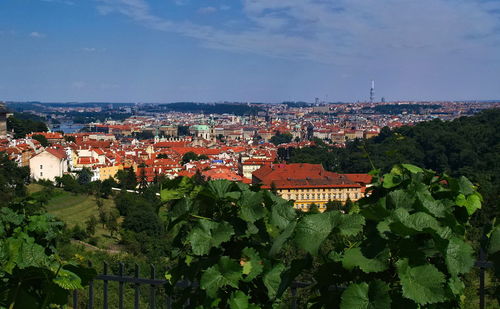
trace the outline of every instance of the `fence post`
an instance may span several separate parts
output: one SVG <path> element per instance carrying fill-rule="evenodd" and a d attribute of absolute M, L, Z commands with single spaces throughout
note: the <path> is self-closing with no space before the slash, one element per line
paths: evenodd
<path fill-rule="evenodd" d="M 153 284 L 151 284 L 150 287 L 150 295 L 149 299 L 150 305 L 149 307 L 152 309 L 156 309 L 155 296 L 156 289 L 155 291 L 156 286 Z M 152 263 L 150 266 L 150 278 L 154 280 L 155 280 L 155 267 Z"/>
<path fill-rule="evenodd" d="M 108 280 L 104 280 L 103 283 L 103 307 L 104 309 L 108 309 Z M 108 266 L 107 262 L 104 262 L 103 265 L 103 273 L 104 275 L 108 275 Z"/>
<path fill-rule="evenodd" d="M 119 309 L 123 309 L 124 299 L 124 283 L 125 282 L 121 281 L 119 283 Z M 122 277 L 123 277 L 124 269 L 124 265 L 125 264 L 121 263 L 119 265 L 119 276 Z"/>
<path fill-rule="evenodd" d="M 486 261 L 486 255 L 483 247 L 481 244 L 480 248 L 479 257 L 480 263 L 480 267 L 479 272 L 480 270 L 479 277 L 480 282 L 479 291 L 479 307 L 480 309 L 484 309 L 485 307 L 485 270 L 484 265 Z"/>
<path fill-rule="evenodd" d="M 92 279 L 89 283 L 89 300 L 88 307 L 89 309 L 93 309 L 94 305 L 94 292 L 93 285 L 93 281 Z M 89 261 L 88 264 L 88 265 L 91 269 L 93 265 L 91 261 Z"/>
<path fill-rule="evenodd" d="M 140 287 L 140 283 L 136 283 L 134 289 L 135 289 L 134 298 L 134 307 L 135 309 L 139 309 L 139 305 Z M 139 279 L 139 273 L 140 269 L 138 265 L 139 264 L 135 264 L 135 278 L 138 279 Z"/>
<path fill-rule="evenodd" d="M 73 290 L 73 309 L 78 309 L 78 290 Z"/>

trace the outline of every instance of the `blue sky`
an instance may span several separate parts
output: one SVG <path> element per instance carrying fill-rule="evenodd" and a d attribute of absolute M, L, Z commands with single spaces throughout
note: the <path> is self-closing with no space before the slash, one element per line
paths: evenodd
<path fill-rule="evenodd" d="M 355 101 L 368 99 L 370 80 L 376 80 L 376 96 L 392 100 L 439 100 L 500 99 L 500 0 L 1 0 L 0 5 L 0 100 L 151 102 L 194 101 L 226 101 L 280 102 L 287 100 L 302 100 Z"/>

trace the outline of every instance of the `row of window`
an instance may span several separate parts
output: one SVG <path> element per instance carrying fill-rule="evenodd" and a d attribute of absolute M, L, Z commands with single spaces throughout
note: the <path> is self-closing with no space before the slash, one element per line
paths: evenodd
<path fill-rule="evenodd" d="M 306 204 L 298 203 L 300 204 L 295 204 L 296 208 L 303 209 L 309 209 L 311 205 L 312 204 Z M 324 205 L 318 205 L 318 208 L 321 209 L 326 209 L 326 206 Z"/>
<path fill-rule="evenodd" d="M 336 193 L 332 194 L 328 193 L 314 193 L 312 194 L 285 194 L 282 196 L 286 199 L 298 199 L 302 200 L 306 199 L 306 200 L 310 199 L 317 200 L 328 200 L 343 199 L 352 198 L 356 199 L 360 198 L 358 193 L 350 194 L 344 194 L 340 193 L 336 194 Z"/>
<path fill-rule="evenodd" d="M 324 192 L 331 191 L 332 189 L 330 188 L 323 188 L 321 189 L 315 188 L 311 189 L 296 189 L 295 191 L 302 193 L 303 191 L 304 193 L 311 192 L 318 192 L 316 191 Z M 352 192 L 358 190 L 358 188 L 345 188 L 341 189 L 335 189 L 332 190 L 338 191 L 338 190 Z M 292 192 L 290 191 L 294 189 L 286 189 L 286 192 Z M 285 192 L 285 190 L 282 190 L 282 192 Z"/>

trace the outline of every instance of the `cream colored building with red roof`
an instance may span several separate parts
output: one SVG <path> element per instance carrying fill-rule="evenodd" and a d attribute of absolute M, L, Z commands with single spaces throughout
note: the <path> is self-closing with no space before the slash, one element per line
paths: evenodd
<path fill-rule="evenodd" d="M 263 189 L 275 189 L 280 196 L 285 199 L 294 201 L 294 208 L 308 211 L 312 204 L 317 205 L 320 211 L 326 210 L 326 204 L 330 201 L 338 201 L 345 203 L 348 199 L 352 201 L 356 201 L 363 197 L 367 183 L 371 182 L 371 176 L 366 174 L 342 174 L 326 171 L 321 164 L 314 164 L 299 163 L 295 164 L 272 164 L 263 166 L 253 173 L 252 184 L 260 184 Z"/>
<path fill-rule="evenodd" d="M 29 164 L 31 173 L 31 177 L 36 180 L 46 180 L 55 181 L 55 177 L 62 177 L 64 173 L 68 171 L 68 163 L 66 155 L 63 149 L 47 148 L 45 150 L 38 154 L 34 156 L 29 160 Z"/>

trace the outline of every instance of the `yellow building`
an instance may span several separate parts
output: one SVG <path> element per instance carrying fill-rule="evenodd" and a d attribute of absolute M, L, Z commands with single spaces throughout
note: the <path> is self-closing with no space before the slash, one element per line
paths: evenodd
<path fill-rule="evenodd" d="M 111 178 L 115 178 L 115 176 L 119 170 L 123 170 L 123 165 L 121 164 L 117 164 L 110 166 L 106 166 L 100 167 L 99 172 L 100 180 L 102 181 L 107 179 L 111 177 Z"/>
<path fill-rule="evenodd" d="M 356 201 L 363 197 L 366 187 L 371 181 L 371 176 L 367 174 L 341 174 L 325 171 L 321 164 L 300 164 L 273 164 L 264 166 L 253 173 L 252 183 L 256 184 L 260 184 L 262 188 L 275 190 L 283 198 L 289 200 L 293 200 L 295 208 L 308 211 L 312 204 L 317 205 L 320 211 L 325 211 L 328 201 L 338 201 L 345 203 L 348 199 L 352 201 Z"/>

